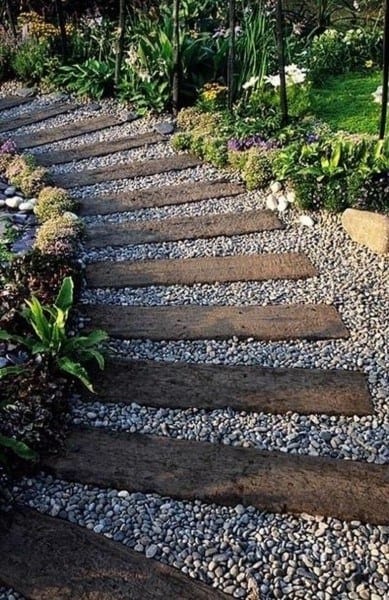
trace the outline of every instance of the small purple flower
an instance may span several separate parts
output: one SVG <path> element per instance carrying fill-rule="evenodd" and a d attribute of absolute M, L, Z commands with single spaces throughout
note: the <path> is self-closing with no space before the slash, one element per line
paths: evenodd
<path fill-rule="evenodd" d="M 308 133 L 305 138 L 307 143 L 310 144 L 312 144 L 320 141 L 320 137 L 318 134 L 314 133 Z"/>
<path fill-rule="evenodd" d="M 11 154 L 13 155 L 17 153 L 17 147 L 14 141 L 10 139 L 9 139 L 0 145 L 0 154 Z"/>

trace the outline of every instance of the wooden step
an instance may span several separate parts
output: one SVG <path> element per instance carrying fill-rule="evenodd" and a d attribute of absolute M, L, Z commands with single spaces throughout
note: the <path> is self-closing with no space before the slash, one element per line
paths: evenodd
<path fill-rule="evenodd" d="M 105 432 L 96 429 L 72 431 L 66 442 L 66 449 L 64 455 L 43 460 L 43 468 L 48 469 L 61 479 L 97 486 L 147 493 L 154 493 L 184 500 L 197 500 L 229 506 L 240 504 L 278 513 L 306 513 L 360 521 L 383 525 L 389 523 L 389 467 L 354 461 L 336 460 L 215 444 L 136 434 Z"/>
<path fill-rule="evenodd" d="M 176 241 L 184 239 L 210 238 L 220 236 L 230 236 L 279 229 L 283 228 L 282 221 L 270 210 L 257 210 L 238 213 L 225 213 L 195 216 L 188 216 L 142 221 L 129 221 L 121 223 L 106 223 L 88 228 L 85 242 L 88 247 L 98 248 L 108 246 L 115 246 L 136 244 L 157 243 L 167 241 Z"/>
<path fill-rule="evenodd" d="M 118 126 L 133 121 L 138 117 L 134 114 L 129 114 L 131 115 L 124 118 L 120 118 L 112 116 L 104 116 L 92 117 L 83 121 L 71 123 L 61 126 L 46 129 L 29 134 L 16 136 L 13 138 L 18 148 L 21 149 L 32 148 L 47 144 L 56 142 L 106 129 L 112 127 Z"/>
<path fill-rule="evenodd" d="M 127 179 L 149 176 L 172 171 L 178 171 L 199 166 L 202 162 L 198 159 L 188 154 L 182 154 L 164 158 L 140 161 L 133 161 L 91 169 L 71 173 L 59 174 L 55 174 L 51 178 L 56 185 L 65 188 L 69 188 L 85 186 L 116 180 Z"/>
<path fill-rule="evenodd" d="M 106 330 L 110 336 L 124 339 L 143 338 L 155 340 L 229 339 L 235 336 L 241 339 L 252 337 L 260 340 L 271 341 L 301 339 L 314 340 L 345 338 L 349 335 L 335 308 L 325 304 L 299 304 L 293 305 L 247 306 L 204 306 L 190 305 L 150 307 L 102 305 L 82 305 L 82 311 L 91 321 L 91 327 L 97 327 Z"/>
<path fill-rule="evenodd" d="M 142 554 L 82 527 L 57 518 L 52 518 L 30 509 L 19 507 L 10 514 L 0 516 L 0 580 L 7 586 L 13 588 L 31 600 L 224 600 L 228 598 L 225 594 L 191 578 L 171 567 L 147 558 Z"/>
<path fill-rule="evenodd" d="M 0 99 L 0 111 L 5 110 L 7 110 L 30 102 L 34 99 L 33 97 L 11 96 L 7 96 Z"/>
<path fill-rule="evenodd" d="M 148 208 L 171 205 L 176 205 L 212 199 L 234 196 L 244 193 L 245 189 L 243 185 L 236 183 L 231 183 L 226 180 L 221 179 L 216 181 L 189 183 L 175 185 L 151 187 L 134 191 L 127 191 L 110 194 L 106 194 L 95 196 L 88 196 L 81 201 L 80 212 L 82 216 L 101 214 L 108 214 L 118 212 L 125 212 L 142 208 Z"/>
<path fill-rule="evenodd" d="M 214 410 L 229 407 L 235 410 L 284 414 L 289 411 L 305 414 L 321 413 L 331 415 L 368 415 L 374 413 L 365 377 L 362 373 L 338 370 L 301 369 L 285 368 L 265 368 L 258 366 L 233 366 L 177 363 L 150 361 L 131 361 L 112 357 L 107 362 L 104 372 L 99 372 L 93 377 L 94 385 L 99 401 L 129 404 L 134 403 L 156 407 L 166 407 L 174 409 L 195 409 Z M 95 401 L 97 396 L 85 393 L 84 398 L 89 401 Z"/>
<path fill-rule="evenodd" d="M 77 161 L 94 157 L 104 156 L 118 152 L 129 150 L 158 143 L 166 142 L 167 138 L 155 132 L 148 132 L 134 136 L 127 136 L 123 138 L 111 140 L 99 141 L 78 146 L 77 147 L 64 150 L 50 151 L 46 153 L 37 155 L 37 159 L 42 166 L 51 166 L 55 164 L 66 163 L 73 161 Z"/>
<path fill-rule="evenodd" d="M 244 255 L 221 257 L 207 257 L 187 259 L 148 260 L 142 261 L 100 262 L 89 264 L 86 270 L 87 283 L 88 287 L 112 287 L 117 288 L 131 286 L 169 285 L 192 285 L 198 283 L 203 283 L 247 281 L 261 281 L 273 279 L 301 279 L 316 276 L 317 272 L 311 262 L 305 255 L 297 253 Z"/>
<path fill-rule="evenodd" d="M 13 130 L 32 124 L 43 121 L 79 108 L 79 105 L 74 103 L 58 103 L 60 102 L 43 109 L 31 111 L 26 114 L 16 117 L 11 120 L 6 120 L 0 121 L 0 133 L 1 133 Z"/>

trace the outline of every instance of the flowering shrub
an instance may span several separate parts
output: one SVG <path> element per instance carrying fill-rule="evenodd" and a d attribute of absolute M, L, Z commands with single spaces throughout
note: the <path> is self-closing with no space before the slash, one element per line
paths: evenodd
<path fill-rule="evenodd" d="M 382 29 L 378 28 L 373 30 L 357 28 L 349 30 L 344 33 L 334 29 L 328 29 L 321 35 L 315 38 L 310 46 L 309 67 L 309 71 L 310 79 L 316 84 L 320 84 L 325 76 L 343 73 L 356 69 L 371 68 L 375 65 L 380 66 L 382 62 L 383 50 L 383 36 Z"/>
<path fill-rule="evenodd" d="M 0 155 L 6 154 L 9 155 L 15 155 L 17 151 L 17 149 L 16 145 L 14 141 L 10 139 L 8 139 L 0 145 Z"/>

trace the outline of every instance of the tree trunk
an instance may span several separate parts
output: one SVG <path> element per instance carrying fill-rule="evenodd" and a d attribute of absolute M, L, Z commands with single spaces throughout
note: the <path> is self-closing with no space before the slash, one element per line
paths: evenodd
<path fill-rule="evenodd" d="M 65 62 L 68 52 L 67 34 L 66 31 L 65 20 L 62 3 L 62 0 L 55 0 L 55 3 L 58 23 L 60 31 L 62 56 Z"/>
<path fill-rule="evenodd" d="M 236 15 L 236 4 L 235 0 L 229 0 L 229 48 L 227 68 L 227 76 L 228 98 L 228 108 L 231 112 L 233 104 L 235 92 L 234 85 L 235 56 L 235 37 Z"/>
<path fill-rule="evenodd" d="M 283 35 L 284 31 L 282 0 L 277 0 L 276 13 L 276 26 L 277 42 L 278 58 L 280 82 L 280 104 L 282 120 L 282 124 L 285 125 L 288 121 L 288 108 L 286 84 L 285 67 L 285 58 L 284 39 Z"/>
<path fill-rule="evenodd" d="M 389 77 L 389 0 L 386 0 L 385 15 L 384 40 L 383 63 L 383 82 L 382 105 L 381 110 L 380 131 L 379 135 L 380 139 L 384 139 L 385 136 L 389 94 L 388 95 Z"/>
<path fill-rule="evenodd" d="M 172 105 L 173 113 L 176 117 L 179 108 L 180 92 L 181 68 L 181 60 L 180 37 L 180 19 L 179 15 L 180 5 L 180 0 L 173 0 L 173 50 L 174 54 L 173 61 L 174 61 L 173 66 L 172 95 Z"/>
<path fill-rule="evenodd" d="M 17 34 L 14 16 L 10 0 L 6 0 L 5 5 L 6 3 L 6 7 L 7 17 L 9 22 L 9 26 L 13 36 L 16 40 Z"/>
<path fill-rule="evenodd" d="M 119 15 L 118 32 L 116 52 L 115 71 L 115 85 L 117 86 L 119 82 L 124 49 L 124 40 L 126 20 L 126 0 L 120 0 L 119 7 Z"/>

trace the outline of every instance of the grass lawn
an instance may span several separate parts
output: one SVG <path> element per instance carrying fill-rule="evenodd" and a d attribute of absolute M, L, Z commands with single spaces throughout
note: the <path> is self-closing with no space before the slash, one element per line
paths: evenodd
<path fill-rule="evenodd" d="M 352 133 L 361 133 L 378 134 L 379 127 L 380 105 L 375 103 L 371 94 L 382 84 L 382 75 L 378 72 L 368 72 L 366 73 L 349 73 L 342 75 L 332 76 L 325 80 L 322 88 L 313 88 L 311 98 L 312 110 L 318 117 L 327 122 L 335 129 L 348 131 Z"/>

